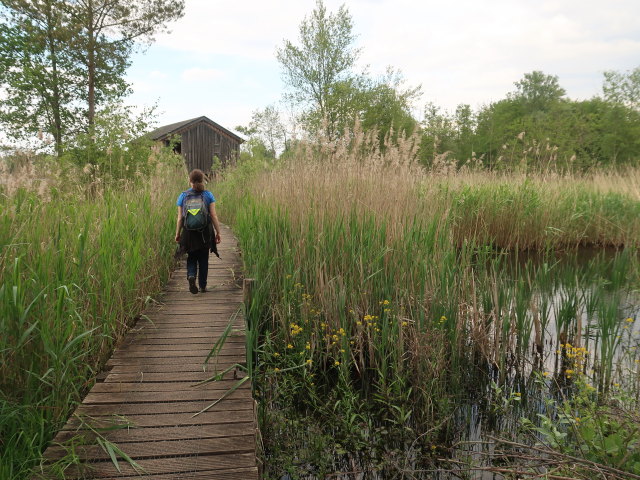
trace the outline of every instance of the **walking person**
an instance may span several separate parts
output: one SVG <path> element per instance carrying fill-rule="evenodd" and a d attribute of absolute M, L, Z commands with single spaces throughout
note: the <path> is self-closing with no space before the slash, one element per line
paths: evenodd
<path fill-rule="evenodd" d="M 221 242 L 219 222 L 215 210 L 215 198 L 211 192 L 205 189 L 205 175 L 200 169 L 193 169 L 189 175 L 190 189 L 180 194 L 176 203 L 178 208 L 175 241 L 179 243 L 180 250 L 187 253 L 187 277 L 189 285 L 189 289 L 192 294 L 203 293 L 207 291 L 208 260 L 210 250 L 218 255 L 216 245 Z M 196 277 L 198 282 L 196 287 Z"/>

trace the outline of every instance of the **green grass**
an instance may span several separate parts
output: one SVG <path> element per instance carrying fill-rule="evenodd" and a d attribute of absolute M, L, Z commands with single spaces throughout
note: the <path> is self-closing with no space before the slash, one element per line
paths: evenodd
<path fill-rule="evenodd" d="M 0 442 L 0 478 L 25 478 L 32 467 L 37 464 L 41 452 L 92 383 L 93 376 L 108 357 L 113 346 L 143 307 L 148 296 L 158 293 L 173 265 L 173 236 L 176 194 L 185 184 L 184 171 L 160 163 L 147 177 L 133 176 L 128 180 L 96 182 L 97 176 L 83 185 L 83 173 L 72 167 L 58 179 L 58 183 L 40 188 L 6 187 L 0 196 L 0 244 L 3 251 L 0 261 Z"/>
<path fill-rule="evenodd" d="M 589 361 L 580 365 L 604 395 L 623 374 L 617 363 L 618 335 L 627 315 L 621 307 L 638 281 L 638 261 L 633 249 L 640 238 L 639 201 L 630 193 L 639 173 L 631 170 L 626 183 L 615 175 L 577 177 L 502 175 L 468 172 L 451 177 L 430 173 L 390 160 L 371 163 L 338 154 L 331 158 L 302 158 L 261 172 L 249 164 L 231 173 L 216 187 L 222 202 L 219 208 L 239 237 L 247 274 L 257 281 L 248 318 L 260 337 L 256 379 L 269 473 L 275 478 L 285 470 L 301 469 L 287 459 L 286 451 L 301 443 L 299 463 L 318 476 L 339 468 L 340 461 L 354 461 L 361 467 L 398 471 L 394 452 L 409 449 L 428 462 L 433 458 L 431 446 L 447 444 L 456 434 L 455 411 L 475 394 L 481 395 L 492 373 L 508 393 L 528 388 L 532 372 L 544 373 L 562 388 L 570 386 L 574 360 L 563 353 L 565 344 L 591 346 Z M 626 253 L 611 260 L 601 256 L 585 263 L 571 257 L 578 246 L 627 246 Z M 536 249 L 540 258 L 523 263 L 512 260 Z M 313 445 L 317 440 L 333 460 L 323 459 Z M 562 262 L 555 252 L 568 252 Z"/>

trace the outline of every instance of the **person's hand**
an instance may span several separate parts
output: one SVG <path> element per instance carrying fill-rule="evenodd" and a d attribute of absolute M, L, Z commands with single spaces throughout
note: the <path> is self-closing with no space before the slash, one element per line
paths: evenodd
<path fill-rule="evenodd" d="M 178 244 L 180 241 L 180 233 L 176 233 L 175 238 L 175 240 Z"/>
<path fill-rule="evenodd" d="M 215 238 L 216 244 L 222 243 L 221 242 L 221 238 L 220 234 L 216 232 L 216 234 Z"/>

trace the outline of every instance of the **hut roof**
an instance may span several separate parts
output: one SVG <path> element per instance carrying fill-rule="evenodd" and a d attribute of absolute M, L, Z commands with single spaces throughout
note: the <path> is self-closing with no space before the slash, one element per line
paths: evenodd
<path fill-rule="evenodd" d="M 153 140 L 163 140 L 174 134 L 179 134 L 196 124 L 202 122 L 206 123 L 215 129 L 237 141 L 239 143 L 243 143 L 244 139 L 214 122 L 205 116 L 202 116 L 159 127 L 146 135 Z"/>

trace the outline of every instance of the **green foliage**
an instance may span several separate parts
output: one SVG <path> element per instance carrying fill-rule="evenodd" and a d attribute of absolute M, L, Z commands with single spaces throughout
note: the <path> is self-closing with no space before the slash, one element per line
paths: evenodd
<path fill-rule="evenodd" d="M 563 454 L 583 459 L 600 465 L 613 467 L 635 475 L 640 475 L 640 420 L 636 407 L 636 401 L 627 394 L 620 392 L 605 401 L 597 396 L 594 389 L 585 380 L 584 376 L 580 376 L 574 386 L 575 392 L 559 401 L 549 399 L 546 403 L 547 412 L 538 414 L 539 421 L 535 423 L 527 419 L 523 419 L 523 426 L 539 433 L 543 442 Z"/>
<path fill-rule="evenodd" d="M 344 462 L 364 471 L 376 470 L 385 478 L 416 468 L 434 468 L 432 451 L 450 440 L 460 408 L 470 403 L 496 420 L 499 429 L 528 407 L 536 412 L 539 404 L 526 381 L 533 363 L 542 361 L 530 354 L 533 345 L 551 365 L 555 357 L 559 386 L 570 388 L 573 371 L 596 369 L 592 379 L 603 389 L 620 375 L 621 364 L 615 355 L 628 345 L 616 337 L 632 322 L 622 316 L 621 307 L 633 298 L 631 290 L 637 284 L 638 266 L 635 252 L 624 252 L 610 261 L 602 257 L 581 264 L 571 255 L 541 254 L 539 261 L 522 262 L 519 255 L 526 249 L 573 251 L 579 243 L 618 241 L 618 230 L 627 228 L 624 244 L 635 245 L 640 237 L 639 204 L 624 184 L 635 185 L 637 174 L 596 178 L 476 173 L 442 177 L 397 163 L 388 151 L 380 158 L 349 157 L 346 151 L 307 161 L 302 154 L 273 166 L 258 161 L 244 163 L 239 171 L 228 171 L 218 189 L 225 203 L 223 210 L 240 241 L 246 270 L 256 283 L 246 317 L 260 340 L 256 351 L 255 384 L 268 478 L 280 478 L 286 471 L 292 476 L 321 476 L 338 471 Z M 534 414 L 535 425 L 562 441 L 568 434 L 550 409 L 547 424 Z M 583 350 L 558 341 L 582 334 L 592 353 L 586 358 Z M 521 252 L 510 257 L 498 246 Z"/>
<path fill-rule="evenodd" d="M 353 48 L 354 37 L 352 18 L 344 5 L 339 8 L 337 13 L 328 13 L 322 0 L 318 0 L 310 16 L 302 21 L 299 30 L 299 46 L 286 40 L 283 47 L 277 50 L 277 58 L 283 69 L 285 81 L 292 90 L 290 97 L 294 102 L 318 112 L 319 118 L 328 122 L 325 128 L 325 134 L 332 138 L 336 133 L 336 126 L 333 122 L 334 107 L 328 100 L 337 83 L 352 79 L 352 70 L 359 55 L 358 49 Z"/>
<path fill-rule="evenodd" d="M 0 102 L 0 122 L 12 138 L 21 139 L 32 138 L 43 133 L 40 128 L 53 137 L 57 153 L 61 152 L 63 141 L 77 129 L 81 122 L 77 102 L 80 97 L 81 82 L 77 63 L 69 47 L 73 33 L 69 25 L 71 19 L 63 0 L 47 0 L 35 3 L 22 0 L 11 0 L 2 2 L 1 12 L 5 20 L 0 25 L 0 84 L 7 94 Z"/>
<path fill-rule="evenodd" d="M 263 146 L 265 151 L 263 153 L 275 158 L 277 153 L 286 148 L 287 144 L 287 134 L 286 129 L 280 118 L 280 113 L 274 106 L 270 105 L 261 110 L 257 110 L 253 112 L 251 121 L 247 127 L 237 126 L 235 129 L 249 137 L 249 144 L 242 147 L 246 151 L 251 151 L 259 145 Z"/>
<path fill-rule="evenodd" d="M 130 174 L 113 181 L 103 166 L 82 170 L 64 159 L 17 167 L 4 184 L 0 199 L 0 243 L 4 247 L 0 260 L 0 392 L 0 478 L 26 478 L 47 444 L 91 385 L 92 378 L 126 327 L 143 307 L 146 298 L 157 293 L 167 278 L 173 262 L 173 231 L 175 227 L 174 192 L 180 191 L 184 177 L 183 164 L 162 160 L 160 153 L 151 165 L 131 167 L 144 171 L 145 175 Z"/>
<path fill-rule="evenodd" d="M 442 153 L 455 160 L 458 167 L 465 165 L 475 166 L 479 164 L 492 169 L 565 170 L 586 171 L 598 166 L 625 165 L 634 164 L 640 156 L 640 113 L 629 98 L 634 97 L 633 74 L 626 76 L 609 71 L 605 84 L 606 97 L 580 101 L 566 99 L 556 77 L 546 75 L 541 72 L 532 72 L 516 83 L 517 90 L 506 98 L 472 112 L 468 106 L 460 105 L 453 115 L 441 112 L 432 104 L 426 106 L 423 124 L 421 146 L 421 162 L 430 166 Z"/>
<path fill-rule="evenodd" d="M 99 112 L 95 119 L 94 125 L 90 133 L 77 135 L 73 142 L 68 145 L 61 159 L 68 160 L 81 167 L 89 165 L 101 172 L 102 181 L 130 179 L 135 175 L 145 175 L 150 173 L 155 166 L 150 160 L 152 148 L 152 141 L 143 135 L 149 130 L 148 118 L 152 116 L 152 111 L 146 111 L 134 118 L 131 108 L 116 105 L 109 105 Z"/>
<path fill-rule="evenodd" d="M 604 74 L 605 79 L 603 87 L 603 92 L 606 100 L 626 107 L 637 111 L 640 110 L 640 66 L 624 73 L 613 71 L 606 71 Z"/>
<path fill-rule="evenodd" d="M 353 47 L 354 39 L 352 19 L 346 7 L 342 5 L 336 14 L 327 13 L 324 3 L 319 0 L 310 17 L 304 19 L 300 26 L 300 45 L 296 46 L 287 40 L 276 56 L 283 69 L 285 80 L 291 91 L 289 98 L 295 104 L 303 107 L 300 118 L 306 130 L 313 135 L 319 134 L 331 141 L 343 136 L 358 120 L 365 131 L 378 132 L 380 148 L 384 148 L 386 141 L 396 142 L 399 135 L 411 136 L 417 124 L 411 113 L 412 104 L 420 94 L 420 87 L 404 88 L 402 76 L 390 68 L 381 79 L 374 79 L 366 74 L 356 74 L 353 70 L 360 51 Z"/>
<path fill-rule="evenodd" d="M 184 0 L 149 0 L 134 2 L 103 0 L 44 0 L 40 2 L 21 0 L 2 1 L 2 13 L 5 21 L 0 24 L 0 84 L 6 92 L 6 98 L 0 99 L 0 121 L 13 136 L 21 140 L 31 138 L 42 129 L 53 137 L 57 154 L 61 154 L 64 145 L 79 133 L 94 134 L 90 131 L 98 110 L 122 99 L 129 87 L 124 78 L 136 40 L 151 41 L 155 32 L 162 30 L 165 24 L 183 16 Z"/>
<path fill-rule="evenodd" d="M 378 132 L 380 147 L 384 148 L 385 140 L 396 143 L 399 135 L 410 136 L 417 130 L 417 123 L 413 116 L 411 111 L 413 104 L 421 94 L 421 87 L 415 87 L 403 88 L 404 81 L 400 73 L 389 69 L 384 77 L 372 83 L 363 93 L 365 101 L 360 114 L 362 127 L 365 132 L 373 130 Z"/>
<path fill-rule="evenodd" d="M 516 91 L 510 97 L 522 104 L 526 112 L 531 113 L 547 110 L 552 105 L 559 101 L 567 93 L 559 84 L 557 76 L 547 75 L 540 71 L 534 71 L 524 75 L 523 79 L 515 83 L 516 87 Z"/>
<path fill-rule="evenodd" d="M 87 104 L 87 124 L 93 126 L 97 105 L 107 101 L 117 100 L 127 93 L 128 86 L 124 78 L 136 40 L 151 41 L 155 33 L 166 29 L 166 24 L 182 17 L 184 9 L 184 0 L 140 0 L 133 2 L 122 0 L 84 0 L 76 2 L 66 2 L 67 6 L 72 12 L 73 52 L 79 65 L 81 65 L 87 88 L 83 97 Z"/>

